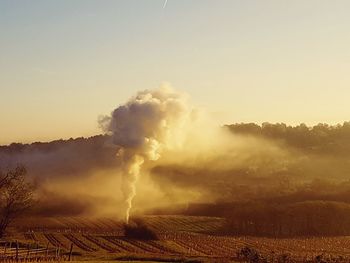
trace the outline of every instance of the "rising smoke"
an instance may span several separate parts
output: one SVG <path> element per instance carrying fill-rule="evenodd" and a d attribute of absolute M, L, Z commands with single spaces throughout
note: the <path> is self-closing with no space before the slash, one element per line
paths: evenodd
<path fill-rule="evenodd" d="M 154 90 L 147 90 L 139 92 L 125 104 L 118 107 L 111 114 L 111 116 L 105 117 L 100 121 L 101 126 L 112 136 L 112 141 L 118 148 L 116 155 L 121 162 L 122 168 L 122 191 L 124 195 L 126 204 L 125 217 L 126 223 L 128 223 L 133 200 L 136 195 L 136 184 L 141 174 L 141 169 L 144 162 L 158 160 L 163 150 L 181 144 L 180 136 L 180 132 L 190 116 L 190 110 L 187 104 L 185 95 L 177 92 L 167 86 L 163 86 Z"/>

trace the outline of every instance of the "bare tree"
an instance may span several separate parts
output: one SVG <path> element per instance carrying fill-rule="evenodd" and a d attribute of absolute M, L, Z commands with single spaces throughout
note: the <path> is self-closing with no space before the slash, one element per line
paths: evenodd
<path fill-rule="evenodd" d="M 27 172 L 23 166 L 20 165 L 13 169 L 10 169 L 5 172 L 0 171 L 0 238 L 3 236 L 8 225 L 17 217 L 32 205 L 33 201 L 33 186 L 27 182 L 26 177 Z"/>

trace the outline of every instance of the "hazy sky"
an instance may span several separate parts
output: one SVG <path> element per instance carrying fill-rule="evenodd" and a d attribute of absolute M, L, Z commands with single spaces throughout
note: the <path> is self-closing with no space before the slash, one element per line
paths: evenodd
<path fill-rule="evenodd" d="M 249 122 L 285 122 L 293 124 L 304 122 L 310 124 L 321 122 L 338 123 L 350 118 L 350 1 L 331 0 L 327 1 L 317 0 L 270 1 L 266 0 L 169 0 L 165 9 L 163 0 L 88 1 L 52 0 L 32 1 L 0 0 L 0 145 L 15 141 L 27 141 L 84 136 L 99 133 L 97 119 L 99 115 L 108 113 L 138 90 L 157 87 L 161 82 L 169 82 L 176 88 L 190 94 L 194 104 L 207 109 L 220 123 Z"/>

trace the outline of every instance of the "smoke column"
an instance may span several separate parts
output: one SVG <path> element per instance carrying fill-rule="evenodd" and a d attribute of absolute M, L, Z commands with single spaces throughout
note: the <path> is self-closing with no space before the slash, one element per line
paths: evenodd
<path fill-rule="evenodd" d="M 100 122 L 101 126 L 112 136 L 113 143 L 118 146 L 117 157 L 121 160 L 123 177 L 122 184 L 122 191 L 124 195 L 126 206 L 125 217 L 126 223 L 128 223 L 132 206 L 132 202 L 136 194 L 136 184 L 140 176 L 142 165 L 145 161 L 154 161 L 160 158 L 163 149 L 167 148 L 171 148 L 173 144 L 179 143 L 179 134 L 188 119 L 190 112 L 186 102 L 186 96 L 166 86 L 153 90 L 147 90 L 139 92 L 124 105 L 120 106 L 113 111 L 110 116 L 104 118 Z"/>

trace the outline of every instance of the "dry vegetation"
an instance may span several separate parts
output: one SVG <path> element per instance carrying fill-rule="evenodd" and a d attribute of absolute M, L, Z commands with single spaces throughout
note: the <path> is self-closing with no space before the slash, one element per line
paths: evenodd
<path fill-rule="evenodd" d="M 16 226 L 12 228 L 5 242 L 1 242 L 0 254 L 4 255 L 5 244 L 9 254 L 9 242 L 12 241 L 12 259 L 15 260 L 15 239 L 20 243 L 20 257 L 24 259 L 29 255 L 28 249 L 31 249 L 30 256 L 34 255 L 36 249 L 36 256 L 41 255 L 41 260 L 45 260 L 46 250 L 49 249 L 50 260 L 57 259 L 57 250 L 60 249 L 60 260 L 68 260 L 71 244 L 73 244 L 71 259 L 78 260 L 131 260 L 168 261 L 173 262 L 177 261 L 210 262 L 231 262 L 235 261 L 254 262 L 348 262 L 350 258 L 350 237 L 324 237 L 302 238 L 270 238 L 241 236 L 222 236 L 210 234 L 219 229 L 225 224 L 225 219 L 217 218 L 182 216 L 147 216 L 142 218 L 141 226 L 136 235 L 125 234 L 124 225 L 119 222 L 108 219 L 68 218 L 42 218 L 22 221 L 17 221 Z M 132 222 L 134 231 L 140 223 L 140 219 Z M 149 238 L 150 232 L 157 237 Z"/>

